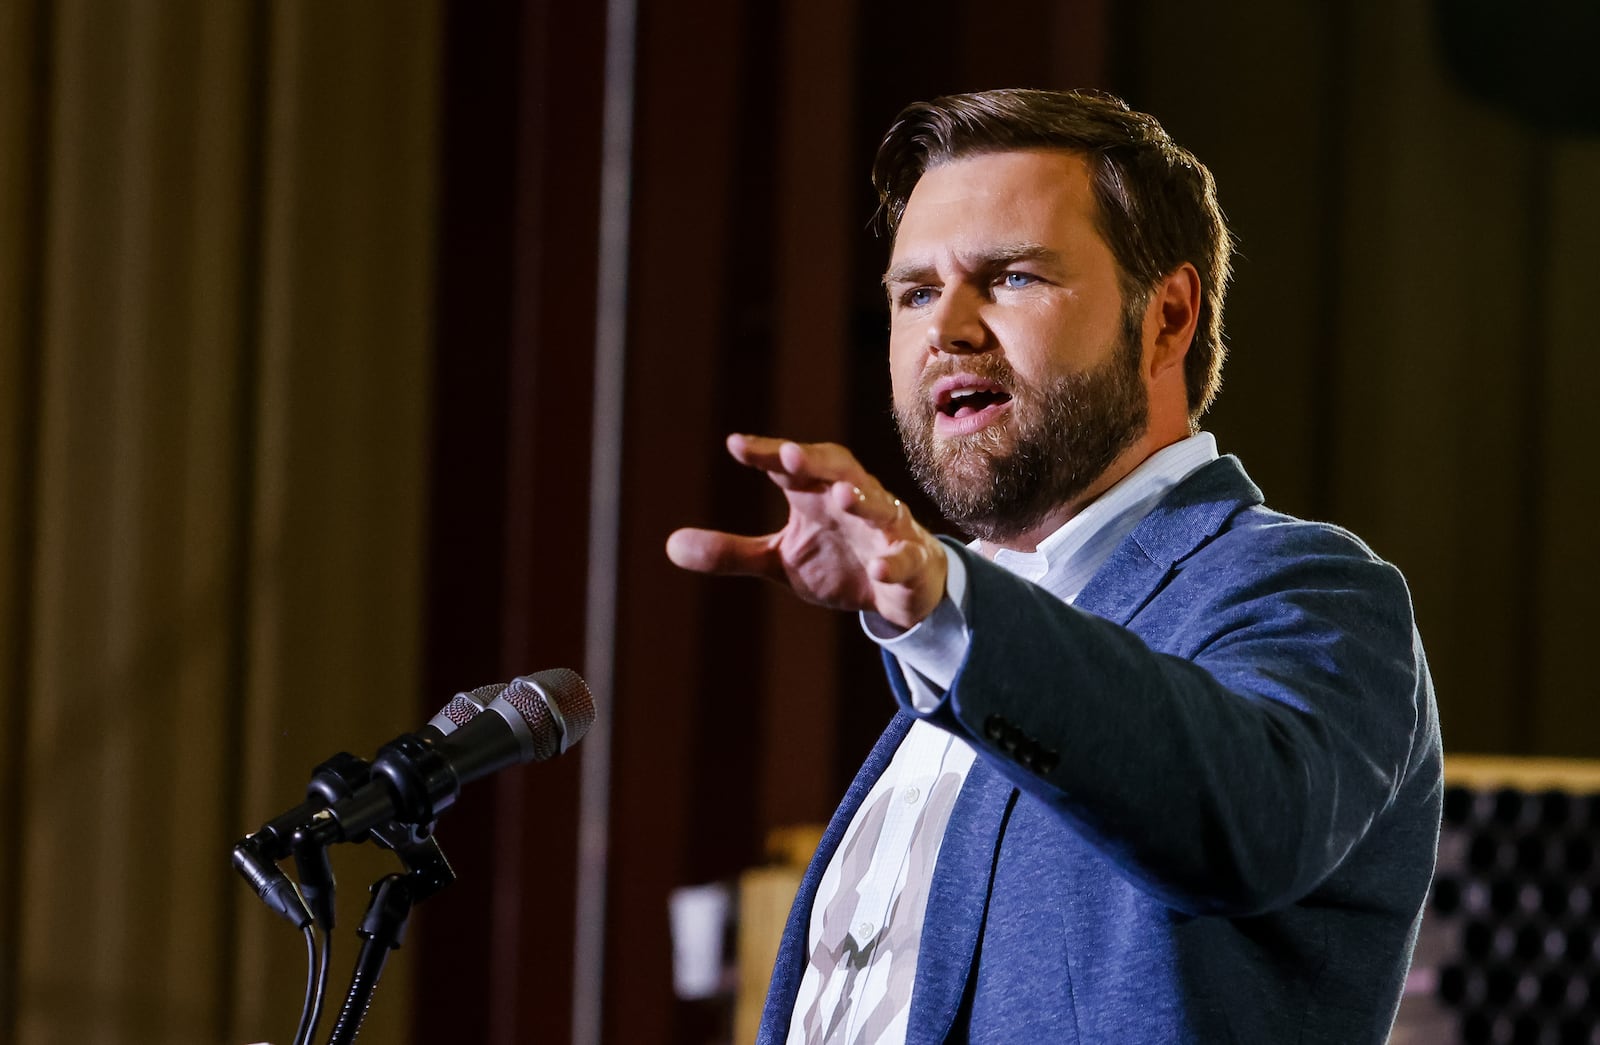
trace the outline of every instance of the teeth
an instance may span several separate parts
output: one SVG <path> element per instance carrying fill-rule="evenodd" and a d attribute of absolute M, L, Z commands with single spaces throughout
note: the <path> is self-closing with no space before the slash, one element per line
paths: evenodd
<path fill-rule="evenodd" d="M 974 388 L 953 390 L 950 395 L 951 400 L 962 398 L 969 397 L 977 394 L 979 390 Z"/>

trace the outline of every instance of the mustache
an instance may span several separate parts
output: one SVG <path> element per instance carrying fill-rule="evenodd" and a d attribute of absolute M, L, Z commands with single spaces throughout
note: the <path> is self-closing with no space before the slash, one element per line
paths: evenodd
<path fill-rule="evenodd" d="M 1003 358 L 996 355 L 976 355 L 969 357 L 947 357 L 925 367 L 919 377 L 918 384 L 919 396 L 924 402 L 931 401 L 934 384 L 946 378 L 957 375 L 969 376 L 992 382 L 1011 393 L 1028 386 L 1020 381 L 1015 372 Z"/>

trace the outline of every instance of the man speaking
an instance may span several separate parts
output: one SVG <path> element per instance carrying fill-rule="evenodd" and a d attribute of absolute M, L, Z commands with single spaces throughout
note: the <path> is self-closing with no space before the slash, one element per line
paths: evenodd
<path fill-rule="evenodd" d="M 936 538 L 843 447 L 735 434 L 727 449 L 781 487 L 790 507 L 784 529 L 761 537 L 687 528 L 670 536 L 667 554 L 687 570 L 766 576 L 819 605 L 857 612 L 881 648 L 899 710 L 845 797 L 803 881 L 787 926 L 763 1018 L 761 1042 L 1383 1043 L 1392 1024 L 1433 867 L 1443 789 L 1433 693 L 1403 578 L 1347 531 L 1271 512 L 1236 458 L 1221 456 L 1198 422 L 1218 389 L 1230 244 L 1210 173 L 1151 119 L 1102 94 L 1001 91 L 944 98 L 905 109 L 882 142 L 873 173 L 893 240 L 886 274 L 895 416 L 913 472 L 947 519 L 976 538 L 966 546 Z"/>

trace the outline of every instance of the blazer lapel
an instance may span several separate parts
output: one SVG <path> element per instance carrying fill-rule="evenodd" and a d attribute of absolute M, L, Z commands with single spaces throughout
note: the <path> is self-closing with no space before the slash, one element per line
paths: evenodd
<path fill-rule="evenodd" d="M 1231 517 L 1244 509 L 1263 502 L 1263 494 L 1247 476 L 1236 458 L 1229 454 L 1203 466 L 1172 490 L 1123 540 L 1074 601 L 1075 607 L 1124 626 L 1153 596 L 1172 568 L 1221 530 Z"/>
<path fill-rule="evenodd" d="M 972 766 L 953 809 L 938 855 L 926 910 L 910 1006 L 907 1045 L 935 1045 L 946 1040 L 966 992 L 987 910 L 989 887 L 1006 820 L 1019 792 L 980 757 Z"/>

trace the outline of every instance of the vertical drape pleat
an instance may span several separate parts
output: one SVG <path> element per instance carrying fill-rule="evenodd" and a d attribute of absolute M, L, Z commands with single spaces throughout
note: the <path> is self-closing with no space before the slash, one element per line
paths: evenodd
<path fill-rule="evenodd" d="M 427 355 L 433 334 L 430 317 L 437 12 L 427 6 L 370 4 L 271 4 L 265 124 L 257 446 L 251 503 L 245 737 L 241 766 L 244 810 L 271 812 L 284 801 L 286 780 L 302 786 L 311 764 L 340 748 L 363 753 L 415 723 L 423 543 Z M 354 927 L 365 904 L 364 885 L 395 863 L 364 847 L 340 853 L 344 968 L 353 960 Z M 402 1040 L 407 953 L 402 951 L 386 976 L 369 1032 L 377 1040 Z M 298 967 L 274 966 L 289 975 L 269 980 L 239 968 L 239 1011 L 262 1014 L 281 1008 Z M 241 918 L 245 954 L 284 955 L 282 925 Z"/>
<path fill-rule="evenodd" d="M 1549 276 L 1537 305 L 1547 313 L 1549 330 L 1535 403 L 1541 459 L 1518 459 L 1518 466 L 1537 470 L 1541 496 L 1534 563 L 1529 569 L 1534 611 L 1523 633 L 1532 638 L 1528 658 L 1540 667 L 1534 750 L 1565 750 L 1581 744 L 1589 757 L 1600 757 L 1600 731 L 1596 722 L 1600 690 L 1591 650 L 1594 639 L 1596 581 L 1600 579 L 1600 543 L 1595 540 L 1600 494 L 1589 427 L 1594 419 L 1600 379 L 1594 324 L 1596 298 L 1594 260 L 1600 237 L 1600 206 L 1596 205 L 1596 187 L 1600 185 L 1600 141 L 1591 138 L 1560 140 L 1551 147 L 1548 215 Z M 1504 349 L 1519 355 L 1515 342 Z"/>
<path fill-rule="evenodd" d="M 298 1012 L 304 969 L 299 937 L 257 903 L 227 865 L 231 840 L 297 800 L 313 765 L 341 747 L 361 751 L 414 722 L 425 485 L 438 17 L 433 3 L 60 2 L 4 5 L 0 83 L 0 349 L 0 600 L 7 723 L 22 732 L 6 749 L 0 923 L 7 955 L 0 1038 L 20 1044 L 287 1040 Z M 335 989 L 350 961 L 367 882 L 390 868 L 380 852 L 335 855 L 344 888 Z M 374 1040 L 404 1041 L 406 968 L 391 965 L 367 1032 Z"/>
<path fill-rule="evenodd" d="M 48 21 L 38 2 L 20 0 L 0 5 L 0 731 L 11 741 L 0 745 L 0 1037 L 8 1037 L 17 1014 L 20 946 L 23 791 L 29 638 L 32 609 L 29 572 L 33 556 L 38 360 L 40 200 L 44 177 L 36 150 L 41 137 L 43 56 L 37 44 Z"/>

